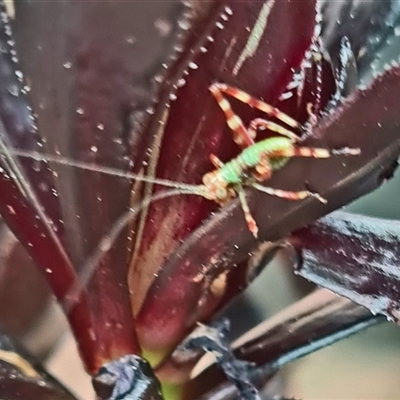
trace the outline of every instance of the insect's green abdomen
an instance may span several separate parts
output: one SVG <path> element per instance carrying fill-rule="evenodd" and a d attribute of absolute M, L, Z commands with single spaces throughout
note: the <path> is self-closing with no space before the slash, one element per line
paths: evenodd
<path fill-rule="evenodd" d="M 267 157 L 269 160 L 273 170 L 277 170 L 283 167 L 289 159 L 285 157 L 273 157 L 272 155 L 274 151 L 289 149 L 291 149 L 293 145 L 290 139 L 279 137 L 273 137 L 261 141 L 243 150 L 243 152 L 236 158 L 225 164 L 220 171 L 221 176 L 224 181 L 229 184 L 236 184 L 243 183 L 243 175 L 246 171 L 259 165 L 262 157 Z"/>
<path fill-rule="evenodd" d="M 275 170 L 282 168 L 287 161 L 287 159 L 283 157 L 273 157 L 272 155 L 274 151 L 284 150 L 292 148 L 293 144 L 289 139 L 281 137 L 272 137 L 274 138 L 269 138 L 256 143 L 253 145 L 245 149 L 238 158 L 241 158 L 243 163 L 248 167 L 254 167 L 258 165 L 261 161 L 264 156 L 268 157 L 270 161 L 272 169 Z"/>

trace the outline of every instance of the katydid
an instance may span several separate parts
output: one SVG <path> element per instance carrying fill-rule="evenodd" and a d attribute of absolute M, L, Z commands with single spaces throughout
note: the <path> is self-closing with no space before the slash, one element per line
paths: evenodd
<path fill-rule="evenodd" d="M 201 196 L 209 200 L 214 201 L 221 205 L 238 196 L 242 207 L 249 231 L 257 238 L 258 228 L 247 203 L 244 187 L 251 187 L 268 194 L 290 200 L 300 200 L 311 196 L 322 202 L 327 202 L 320 195 L 306 190 L 295 192 L 265 187 L 259 183 L 270 179 L 274 171 L 282 169 L 291 157 L 299 157 L 327 158 L 334 154 L 347 155 L 356 155 L 360 154 L 360 149 L 346 148 L 331 151 L 321 148 L 299 147 L 295 146 L 299 138 L 290 130 L 276 123 L 261 118 L 257 118 L 251 121 L 248 128 L 245 127 L 240 117 L 234 113 L 229 102 L 223 95 L 226 94 L 281 121 L 292 128 L 299 127 L 298 122 L 276 108 L 240 90 L 221 83 L 217 83 L 210 86 L 210 91 L 225 115 L 227 124 L 233 133 L 233 139 L 238 146 L 243 149 L 239 155 L 226 163 L 219 160 L 215 155 L 211 154 L 210 159 L 215 169 L 205 174 L 202 179 L 203 184 L 195 185 L 180 183 L 162 179 L 153 178 L 78 161 L 63 157 L 15 149 L 9 151 L 15 155 L 67 165 L 73 167 L 140 181 L 148 182 L 178 189 L 158 195 L 157 199 L 183 194 L 191 194 Z M 267 129 L 281 135 L 254 142 L 256 134 L 259 129 Z M 154 198 L 148 198 L 145 203 L 157 200 Z"/>

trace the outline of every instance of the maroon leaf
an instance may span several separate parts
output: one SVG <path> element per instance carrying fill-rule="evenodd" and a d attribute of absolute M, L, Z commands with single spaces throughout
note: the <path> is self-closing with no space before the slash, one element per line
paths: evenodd
<path fill-rule="evenodd" d="M 1 145 L 3 170 L 0 179 L 1 196 L 0 207 L 0 212 L 44 272 L 58 299 L 63 302 L 71 287 L 80 287 L 77 277 L 65 248 L 61 229 L 57 229 L 62 220 L 58 216 L 54 223 L 52 219 L 55 215 L 52 207 L 54 203 L 58 206 L 56 186 L 48 186 L 48 171 L 44 164 L 40 163 L 36 168 L 32 162 L 21 162 L 9 152 L 8 147 L 13 145 L 31 149 L 38 137 L 29 124 L 30 109 L 27 105 L 19 86 L 17 86 L 19 101 L 10 101 L 8 92 L 3 89 L 0 93 L 3 112 L 1 116 L 3 120 Z M 96 354 L 96 339 L 94 335 L 93 322 L 86 295 L 82 291 L 75 297 L 76 302 L 65 304 L 74 333 L 79 339 L 79 345 L 86 362 L 88 369 L 96 369 L 101 362 L 102 357 Z M 0 69 L 4 71 L 3 75 L 12 81 L 12 76 L 19 75 L 15 70 L 16 66 L 9 61 L 15 62 L 15 51 L 10 47 L 5 47 L 6 53 L 2 55 Z M 8 28 L 5 24 L 1 29 L 6 33 Z M 8 85 L 21 84 L 17 81 Z M 39 173 L 32 172 L 32 168 L 36 169 Z M 3 17 L 3 23 L 7 23 Z M 4 84 L 9 83 L 5 79 Z"/>
<path fill-rule="evenodd" d="M 32 3 L 23 1 L 16 5 L 17 18 L 14 25 L 22 69 L 32 90 L 31 97 L 41 136 L 48 153 L 54 151 L 71 158 L 112 166 L 123 170 L 140 169 L 149 136 L 141 135 L 139 128 L 146 123 L 145 110 L 152 105 L 156 92 L 153 80 L 155 74 L 161 72 L 163 63 L 171 62 L 170 55 L 181 31 L 177 25 L 182 22 L 184 7 L 180 1 L 166 1 L 156 7 L 149 3 L 137 2 L 120 3 L 90 2 L 55 3 L 51 2 Z M 81 266 L 117 218 L 129 207 L 131 183 L 124 179 L 53 165 L 54 186 L 45 186 L 51 198 L 61 210 L 62 217 L 54 215 L 50 206 L 39 195 L 44 182 L 41 176 L 32 172 L 32 164 L 49 172 L 45 163 L 28 163 L 27 169 L 22 168 L 17 158 L 7 154 L 7 175 L 2 175 L 0 210 L 18 237 L 29 249 L 36 262 L 45 272 L 53 291 L 64 306 L 68 315 L 88 370 L 94 372 L 106 361 L 126 354 L 140 352 L 136 339 L 126 278 L 127 270 L 127 238 L 126 231 L 103 258 L 87 288 L 83 291 L 77 272 L 90 276 L 90 271 L 81 271 Z M 14 122 L 30 113 L 25 102 L 9 101 L 10 95 L 6 90 L 1 90 L 0 110 L 10 108 L 14 116 L 7 125 L 8 114 L 1 115 L 9 140 L 5 145 L 31 150 L 35 144 L 36 136 L 26 145 L 25 135 L 20 141 L 19 125 Z M 10 78 L 15 76 L 8 60 L 2 55 L 1 63 Z M 65 228 L 65 235 L 56 227 L 58 223 Z"/>
<path fill-rule="evenodd" d="M 400 150 L 399 120 L 397 101 L 400 91 L 400 66 L 387 72 L 366 89 L 357 91 L 333 114 L 322 119 L 304 144 L 328 148 L 340 148 L 347 146 L 361 149 L 361 155 L 356 157 L 334 157 L 325 160 L 311 159 L 295 159 L 277 173 L 271 181 L 271 187 L 299 190 L 306 187 L 321 194 L 328 200 L 326 206 L 313 199 L 297 202 L 290 202 L 249 191 L 248 196 L 250 207 L 260 227 L 259 236 L 261 240 L 275 241 L 285 236 L 293 230 L 313 220 L 374 189 L 391 176 Z M 245 224 L 239 202 L 235 200 L 224 208 L 186 240 L 162 268 L 149 292 L 146 302 L 138 318 L 138 328 L 140 339 L 144 346 L 153 350 L 171 346 L 197 318 L 202 300 L 218 276 L 246 260 L 256 243 Z M 162 305 L 168 304 L 168 310 Z"/>
<path fill-rule="evenodd" d="M 325 45 L 336 63 L 339 52 L 340 44 L 343 37 L 347 37 L 351 44 L 351 48 L 358 66 L 362 69 L 369 70 L 371 60 L 376 56 L 376 52 L 386 44 L 387 40 L 394 32 L 399 14 L 398 3 L 390 0 L 384 0 L 377 2 L 372 2 L 368 0 L 337 0 L 339 1 L 321 0 L 321 9 L 323 20 L 323 29 L 322 37 Z"/>
<path fill-rule="evenodd" d="M 9 400 L 30 400 L 34 399 L 49 400 L 77 400 L 74 396 L 54 378 L 46 372 L 42 366 L 1 331 L 0 336 L 0 388 L 1 398 Z"/>
<path fill-rule="evenodd" d="M 366 307 L 375 314 L 383 314 L 400 324 L 400 286 L 397 279 L 400 274 L 400 251 L 399 247 L 400 237 L 400 222 L 366 217 L 341 212 L 337 212 L 327 216 L 308 227 L 295 232 L 289 240 L 298 252 L 300 258 L 297 267 L 297 273 L 307 279 L 350 299 L 355 302 Z"/>
<path fill-rule="evenodd" d="M 385 320 L 382 316 L 374 316 L 366 309 L 329 291 L 322 289 L 317 291 L 284 310 L 272 318 L 254 328 L 241 337 L 232 344 L 236 356 L 240 359 L 255 362 L 258 367 L 253 374 L 253 380 L 261 388 L 275 372 L 288 363 L 295 360 L 377 323 Z M 224 394 L 223 400 L 236 399 L 236 389 L 226 382 L 219 385 L 205 394 L 212 384 L 220 383 L 223 378 L 215 365 L 205 370 L 187 385 L 187 398 L 201 398 L 202 400 L 218 398 L 217 393 Z M 204 369 L 210 364 L 208 355 L 202 361 Z"/>
<path fill-rule="evenodd" d="M 175 67 L 175 71 L 190 70 L 185 79 L 185 85 L 176 92 L 177 99 L 171 104 L 167 123 L 162 134 L 162 148 L 159 157 L 155 157 L 157 176 L 164 178 L 200 184 L 202 175 L 212 167 L 207 157 L 213 152 L 224 161 L 235 156 L 238 152 L 221 111 L 208 90 L 209 85 L 216 81 L 225 82 L 241 88 L 270 102 L 276 103 L 292 75 L 291 69 L 299 66 L 312 38 L 315 22 L 315 1 L 297 2 L 284 1 L 263 3 L 256 1 L 220 1 L 220 7 L 212 10 L 207 28 L 201 32 L 194 47 L 199 54 L 189 57 L 186 53 Z M 176 262 L 175 256 L 169 259 L 177 268 L 174 272 L 169 261 L 159 270 L 173 249 L 179 248 L 180 241 L 196 228 L 216 205 L 202 199 L 183 196 L 167 200 L 150 208 L 144 220 L 146 232 L 144 239 L 136 238 L 140 246 L 134 256 L 134 271 L 130 278 L 144 292 L 158 270 L 157 278 L 151 287 L 138 317 L 138 332 L 142 343 L 149 350 L 163 352 L 179 341 L 196 320 L 209 313 L 217 306 L 220 295 L 208 295 L 207 286 L 203 280 L 207 273 L 207 258 L 224 259 L 230 264 L 231 258 L 224 250 L 218 252 L 226 233 L 211 234 L 208 238 L 206 251 L 200 238 L 199 246 L 193 253 L 194 258 L 185 266 Z M 243 106 L 234 109 L 244 110 L 240 114 L 246 120 L 255 116 L 254 112 Z M 239 228 L 235 226 L 235 235 L 243 233 L 246 229 L 241 223 Z M 143 299 L 143 293 L 135 301 L 137 310 Z M 196 267 L 196 274 L 190 273 L 192 260 Z M 256 46 L 253 54 L 249 46 Z M 289 26 L 293 34 L 286 33 Z M 184 268 L 179 272 L 178 264 Z M 193 235 L 188 243 L 193 243 Z M 244 217 L 240 214 L 240 223 Z"/>

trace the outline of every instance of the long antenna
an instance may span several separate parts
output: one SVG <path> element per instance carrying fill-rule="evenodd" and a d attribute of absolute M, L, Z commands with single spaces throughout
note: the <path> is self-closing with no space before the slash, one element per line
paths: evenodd
<path fill-rule="evenodd" d="M 122 171 L 116 168 L 102 166 L 82 161 L 74 160 L 66 157 L 33 151 L 22 150 L 14 148 L 8 148 L 9 153 L 20 157 L 29 158 L 38 161 L 51 162 L 84 170 L 86 170 L 128 179 L 162 185 L 167 187 L 184 189 L 194 194 L 202 195 L 201 185 L 195 185 L 175 182 L 165 179 L 154 178 L 133 173 L 126 171 Z"/>

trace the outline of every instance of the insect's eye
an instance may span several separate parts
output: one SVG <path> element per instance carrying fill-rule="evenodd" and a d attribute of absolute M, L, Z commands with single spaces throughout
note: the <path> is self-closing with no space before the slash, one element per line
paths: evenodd
<path fill-rule="evenodd" d="M 218 200 L 226 200 L 228 197 L 228 192 L 226 188 L 224 187 L 219 187 L 216 191 L 215 193 Z"/>
<path fill-rule="evenodd" d="M 208 173 L 204 175 L 202 179 L 204 185 L 209 186 L 211 183 L 212 179 L 212 175 L 209 173 Z"/>

